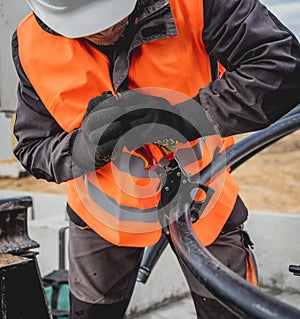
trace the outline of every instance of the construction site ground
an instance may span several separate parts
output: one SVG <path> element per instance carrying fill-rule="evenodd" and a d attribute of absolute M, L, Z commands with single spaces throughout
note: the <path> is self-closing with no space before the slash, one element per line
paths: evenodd
<path fill-rule="evenodd" d="M 128 319 L 179 319 L 185 318 L 186 319 L 196 319 L 196 313 L 193 304 L 192 299 L 189 295 L 185 297 L 171 302 L 161 306 L 157 308 L 142 314 L 138 314 L 133 316 L 129 316 Z M 279 293 L 275 291 L 267 290 L 265 291 L 278 299 L 284 302 L 289 304 L 294 307 L 299 308 L 299 294 L 294 293 L 282 292 Z"/>

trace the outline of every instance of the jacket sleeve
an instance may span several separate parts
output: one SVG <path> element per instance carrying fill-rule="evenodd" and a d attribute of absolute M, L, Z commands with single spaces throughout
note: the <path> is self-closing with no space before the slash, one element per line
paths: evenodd
<path fill-rule="evenodd" d="M 200 100 L 202 105 L 217 125 L 222 136 L 227 136 L 261 129 L 269 125 L 278 119 L 299 103 L 300 99 L 300 46 L 295 36 L 264 6 L 257 0 L 204 0 L 204 18 L 205 24 L 202 35 L 208 54 L 219 61 L 227 70 L 221 79 L 213 81 L 207 86 L 200 90 Z"/>
<path fill-rule="evenodd" d="M 71 149 L 71 142 L 75 132 L 68 133 L 64 131 L 50 114 L 39 98 L 25 74 L 20 63 L 18 52 L 18 43 L 16 33 L 14 33 L 12 41 L 12 48 L 13 58 L 19 78 L 19 83 L 17 92 L 18 104 L 14 129 L 14 133 L 17 140 L 17 144 L 14 150 L 15 155 L 28 172 L 37 178 L 42 178 L 53 182 L 60 183 L 79 176 L 85 173 L 72 162 Z"/>

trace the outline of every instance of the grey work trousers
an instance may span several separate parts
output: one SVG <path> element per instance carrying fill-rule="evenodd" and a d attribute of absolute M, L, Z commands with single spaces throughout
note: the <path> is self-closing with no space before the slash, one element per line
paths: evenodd
<path fill-rule="evenodd" d="M 143 253 L 143 248 L 123 247 L 116 246 L 106 241 L 90 229 L 86 230 L 79 229 L 73 222 L 70 222 L 69 255 L 69 279 L 71 295 L 71 310 L 70 319 L 77 319 L 106 318 L 119 319 L 123 318 L 125 312 L 133 291 L 139 267 Z M 223 263 L 241 276 L 245 278 L 246 274 L 246 258 L 247 250 L 244 245 L 241 227 L 238 227 L 233 230 L 222 232 L 213 244 L 207 247 L 209 251 Z M 202 288 L 200 288 L 193 277 L 185 267 L 186 266 L 180 265 L 190 287 L 197 314 L 198 319 L 218 318 L 219 319 L 230 319 L 237 318 L 222 306 L 209 294 Z"/>

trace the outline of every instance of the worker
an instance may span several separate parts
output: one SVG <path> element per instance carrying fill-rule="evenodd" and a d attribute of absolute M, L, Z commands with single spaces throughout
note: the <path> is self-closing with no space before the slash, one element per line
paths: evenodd
<path fill-rule="evenodd" d="M 195 176 L 213 160 L 213 156 L 233 145 L 233 135 L 265 128 L 288 112 L 300 102 L 300 46 L 294 35 L 258 0 L 84 0 L 26 0 L 33 12 L 21 21 L 12 39 L 13 60 L 19 77 L 18 102 L 14 131 L 17 141 L 14 153 L 27 171 L 37 178 L 57 183 L 67 182 L 67 211 L 70 222 L 69 252 L 70 318 L 123 318 L 132 295 L 144 247 L 154 245 L 161 237 L 161 228 L 157 216 L 162 181 L 157 172 L 174 156 L 189 176 Z M 193 228 L 199 239 L 213 255 L 235 272 L 255 284 L 248 251 L 249 241 L 243 227 L 248 211 L 239 194 L 239 187 L 226 168 L 209 184 L 216 192 Z M 190 288 L 198 318 L 232 319 L 237 317 L 222 306 L 204 288 L 199 285 L 182 263 L 182 269 Z M 203 196 L 200 191 L 194 195 L 197 202 Z"/>

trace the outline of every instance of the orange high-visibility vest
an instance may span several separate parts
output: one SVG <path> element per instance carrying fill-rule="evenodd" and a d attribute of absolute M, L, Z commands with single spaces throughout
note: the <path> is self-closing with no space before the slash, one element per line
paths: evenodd
<path fill-rule="evenodd" d="M 95 232 L 116 245 L 142 247 L 154 244 L 161 237 L 161 228 L 157 218 L 157 206 L 160 196 L 160 179 L 153 176 L 151 170 L 144 170 L 144 160 L 135 152 L 130 152 L 124 147 L 124 151 L 118 159 L 83 177 L 76 178 L 67 182 L 67 190 L 68 204 Z M 108 58 L 86 41 L 78 39 L 70 39 L 50 34 L 41 29 L 31 13 L 20 24 L 18 28 L 19 52 L 21 63 L 26 74 L 40 98 L 50 113 L 65 131 L 70 132 L 80 126 L 89 101 L 94 97 L 105 91 L 114 91 L 110 76 Z M 164 88 L 177 91 L 189 97 L 195 96 L 199 89 L 210 82 L 210 64 L 201 35 L 203 27 L 203 1 L 171 0 L 170 5 L 175 19 L 178 35 L 161 39 L 146 43 L 134 49 L 129 70 L 128 81 L 129 89 L 156 87 L 159 96 L 160 88 Z M 228 170 L 225 170 L 210 182 L 210 186 L 215 189 L 215 194 L 199 220 L 192 226 L 203 245 L 210 245 L 217 237 L 233 209 L 238 193 L 238 186 L 229 174 Z M 222 151 L 233 144 L 233 138 L 222 139 L 217 135 L 178 146 L 176 155 L 188 173 L 195 174 L 209 164 L 216 150 Z M 159 162 L 163 155 L 159 148 L 153 145 L 151 151 L 155 162 Z M 187 17 L 192 23 L 185 22 Z"/>

